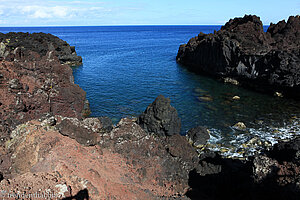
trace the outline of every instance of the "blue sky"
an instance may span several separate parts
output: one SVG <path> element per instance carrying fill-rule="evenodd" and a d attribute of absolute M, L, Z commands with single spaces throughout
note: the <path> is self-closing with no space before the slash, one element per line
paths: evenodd
<path fill-rule="evenodd" d="M 77 26 L 112 25 L 192 25 L 223 24 L 231 18 L 244 16 L 246 14 L 257 14 L 266 26 L 271 22 L 275 23 L 283 19 L 288 19 L 288 16 L 300 14 L 300 0 L 254 0 L 245 2 L 236 0 L 140 0 L 88 0 L 84 1 L 80 0 L 26 0 L 0 0 L 0 26 Z"/>

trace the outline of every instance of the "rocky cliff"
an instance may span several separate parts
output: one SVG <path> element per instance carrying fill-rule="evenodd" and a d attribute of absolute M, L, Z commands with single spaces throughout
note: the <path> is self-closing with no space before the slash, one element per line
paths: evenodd
<path fill-rule="evenodd" d="M 281 21 L 276 24 L 271 24 L 266 32 L 264 32 L 262 23 L 259 17 L 250 15 L 246 15 L 242 18 L 238 18 L 232 19 L 228 22 L 218 31 L 212 34 L 208 34 L 200 33 L 197 37 L 193 38 L 186 44 L 180 46 L 177 56 L 177 62 L 186 66 L 195 72 L 208 74 L 214 76 L 226 79 L 231 78 L 245 87 L 249 87 L 262 92 L 275 93 L 293 97 L 300 98 L 300 20 L 300 16 L 291 16 L 287 22 Z"/>
<path fill-rule="evenodd" d="M 0 34 L 0 89 L 1 93 L 0 102 L 0 124 L 1 140 L 0 151 L 1 197 L 12 199 L 20 198 L 27 199 L 34 198 L 26 195 L 52 195 L 53 199 L 140 199 L 185 198 L 184 195 L 188 189 L 189 172 L 194 169 L 197 162 L 198 156 L 196 152 L 183 136 L 178 134 L 170 137 L 160 136 L 155 133 L 146 133 L 133 119 L 122 119 L 115 127 L 108 118 L 86 118 L 89 113 L 84 91 L 73 82 L 72 70 L 67 64 L 81 64 L 81 58 L 76 55 L 75 49 L 56 37 L 48 34 L 8 33 L 10 34 Z M 166 108 L 159 106 L 156 108 L 177 117 L 174 121 L 178 120 L 176 109 L 170 106 L 170 99 L 162 103 Z M 167 126 L 176 127 L 171 120 L 163 130 L 168 130 Z M 180 122 L 176 131 L 180 130 Z M 161 120 L 166 120 L 162 115 Z"/>
<path fill-rule="evenodd" d="M 0 99 L 0 116 L 1 120 L 0 125 L 1 137 L 3 141 L 11 131 L 17 125 L 33 119 L 38 119 L 47 113 L 54 114 L 58 114 L 64 116 L 81 118 L 88 114 L 89 110 L 87 102 L 85 98 L 85 93 L 78 85 L 74 84 L 72 70 L 69 66 L 61 63 L 76 64 L 80 64 L 82 58 L 77 56 L 74 48 L 69 46 L 67 43 L 54 36 L 47 34 L 7 33 L 9 34 L 0 34 L 0 90 L 1 94 Z"/>
<path fill-rule="evenodd" d="M 198 127 L 190 130 L 187 138 L 178 134 L 180 130 L 180 120 L 177 115 L 176 109 L 170 105 L 170 100 L 160 95 L 137 119 L 122 119 L 117 125 L 113 125 L 107 117 L 87 118 L 88 110 L 86 106 L 85 92 L 73 83 L 72 71 L 70 67 L 61 63 L 57 52 L 48 49 L 45 54 L 21 47 L 14 47 L 0 62 L 0 88 L 1 92 L 0 103 L 1 134 L 0 157 L 0 198 L 9 199 L 119 199 L 253 199 L 299 199 L 300 193 L 300 170 L 299 163 L 300 142 L 298 138 L 292 141 L 278 144 L 271 151 L 242 160 L 225 158 L 204 148 L 198 151 L 192 146 L 204 146 L 210 135 L 204 127 Z"/>
<path fill-rule="evenodd" d="M 67 42 L 62 40 L 54 35 L 42 33 L 31 33 L 33 34 L 18 32 L 20 33 L 16 33 L 12 32 L 7 34 L 0 33 L 0 58 L 9 61 L 13 61 L 15 58 L 14 54 L 16 54 L 16 48 L 23 50 L 27 50 L 35 52 L 41 56 L 41 57 L 45 56 L 48 52 L 52 51 L 59 60 L 61 64 L 67 64 L 71 66 L 78 66 L 82 64 L 82 59 L 79 55 L 78 57 L 74 46 L 70 46 Z"/>

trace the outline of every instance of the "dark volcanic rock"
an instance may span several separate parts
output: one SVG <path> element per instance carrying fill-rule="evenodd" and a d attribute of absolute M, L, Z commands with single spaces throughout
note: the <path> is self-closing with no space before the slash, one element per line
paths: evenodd
<path fill-rule="evenodd" d="M 109 149 L 122 155 L 136 168 L 140 168 L 141 177 L 143 181 L 147 181 L 151 179 L 155 179 L 158 186 L 168 186 L 169 191 L 176 191 L 181 193 L 187 189 L 188 180 L 190 171 L 196 167 L 199 160 L 197 152 L 188 142 L 185 137 L 178 134 L 167 137 L 158 137 L 154 135 L 149 135 L 137 124 L 133 120 L 125 118 L 121 120 L 113 130 L 107 135 L 103 135 L 100 147 L 101 146 Z"/>
<path fill-rule="evenodd" d="M 37 53 L 41 56 L 45 56 L 48 51 L 53 51 L 58 58 L 62 64 L 67 64 L 73 66 L 77 66 L 82 64 L 82 58 L 76 54 L 75 47 L 70 45 L 66 42 L 55 36 L 50 34 L 40 33 L 35 33 L 31 34 L 27 33 L 16 33 L 12 32 L 7 34 L 0 33 L 0 58 L 7 60 L 16 59 L 16 57 L 12 58 L 10 54 L 17 54 L 21 57 L 24 57 L 23 53 L 20 49 L 33 51 Z"/>
<path fill-rule="evenodd" d="M 229 77 L 238 80 L 243 86 L 250 87 L 259 91 L 272 93 L 279 92 L 286 96 L 300 98 L 300 54 L 299 50 L 300 46 L 300 16 L 295 17 L 291 16 L 287 22 L 282 21 L 277 24 L 271 24 L 267 32 L 263 32 L 263 26 L 260 18 L 256 16 L 247 15 L 242 18 L 236 18 L 228 22 L 218 31 L 213 34 L 208 34 L 200 33 L 197 37 L 193 38 L 186 44 L 180 46 L 177 57 L 177 62 L 185 65 L 195 72 L 204 73 L 215 76 L 225 78 Z"/>
<path fill-rule="evenodd" d="M 85 122 L 86 118 L 83 122 L 75 118 L 70 118 L 72 119 L 65 118 L 67 119 L 62 119 L 62 121 L 57 125 L 56 126 L 61 134 L 69 137 L 76 140 L 80 144 L 88 146 L 92 146 L 96 144 L 99 137 L 93 130 L 89 128 Z M 95 118 L 94 120 L 93 118 L 94 124 L 97 128 L 101 128 L 101 124 L 99 120 Z"/>
<path fill-rule="evenodd" d="M 112 120 L 108 117 L 99 117 L 99 119 L 101 123 L 103 128 L 102 127 L 103 132 L 110 132 L 113 128 L 113 124 Z"/>
<path fill-rule="evenodd" d="M 192 199 L 247 199 L 251 200 L 264 199 L 290 199 L 297 200 L 300 196 L 300 159 L 299 155 L 300 145 L 300 139 L 295 137 L 292 141 L 277 143 L 274 148 L 263 154 L 252 157 L 248 157 L 248 160 L 241 161 L 236 159 L 224 158 L 215 153 L 209 152 L 201 152 L 199 164 L 196 169 L 190 172 L 189 184 L 192 189 L 186 195 Z"/>
<path fill-rule="evenodd" d="M 206 144 L 207 140 L 209 140 L 210 136 L 208 131 L 206 127 L 199 126 L 194 128 L 193 128 L 188 131 L 187 136 L 189 140 L 189 142 L 193 144 L 194 146 L 198 146 Z"/>
<path fill-rule="evenodd" d="M 300 165 L 300 137 L 299 137 L 287 142 L 282 142 L 274 145 L 274 146 L 273 150 L 269 152 L 269 156 L 281 162 L 283 161 L 287 161 L 291 162 L 291 161 L 295 162 L 299 162 Z"/>
<path fill-rule="evenodd" d="M 76 133 L 78 127 L 83 137 L 100 132 L 102 127 L 98 118 L 89 118 L 82 121 L 75 118 L 64 118 L 60 116 L 54 116 L 56 120 L 56 125 L 50 126 L 52 120 L 46 119 L 42 122 L 33 120 L 19 126 L 11 134 L 10 140 L 6 142 L 5 149 L 10 155 L 7 159 L 0 157 L 1 161 L 0 166 L 1 172 L 5 172 L 5 179 L 0 182 L 0 189 L 6 191 L 34 193 L 38 190 L 56 192 L 60 192 L 66 197 L 72 196 L 81 190 L 86 189 L 90 199 L 186 199 L 184 195 L 188 188 L 189 172 L 196 167 L 199 160 L 196 151 L 187 141 L 185 137 L 177 134 L 169 137 L 158 137 L 147 133 L 132 119 L 122 119 L 112 131 L 101 135 L 100 143 L 92 146 L 82 145 L 78 137 L 71 139 L 72 133 Z M 60 124 L 67 127 L 59 132 L 68 133 L 68 138 L 57 131 L 61 128 Z M 4 169 L 11 173 L 9 177 Z"/>
<path fill-rule="evenodd" d="M 139 116 L 138 120 L 138 124 L 145 130 L 149 133 L 154 133 L 158 135 L 163 136 L 165 135 L 168 136 L 176 134 L 180 134 L 181 124 L 181 122 L 178 116 L 176 109 L 170 105 L 170 99 L 163 97 L 165 96 L 159 95 L 152 104 L 150 104 L 144 112 L 144 113 Z"/>

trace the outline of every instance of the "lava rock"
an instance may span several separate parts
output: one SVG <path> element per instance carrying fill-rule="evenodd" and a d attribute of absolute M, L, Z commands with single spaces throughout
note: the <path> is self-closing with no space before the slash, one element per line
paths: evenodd
<path fill-rule="evenodd" d="M 103 131 L 106 132 L 110 132 L 113 128 L 113 124 L 112 120 L 108 117 L 99 117 L 100 123 L 101 121 Z"/>
<path fill-rule="evenodd" d="M 293 139 L 293 140 L 285 142 L 280 142 L 274 145 L 273 149 L 269 152 L 269 156 L 279 161 L 287 161 L 291 162 L 291 161 L 295 162 L 299 162 L 300 165 L 300 137 L 297 137 Z"/>
<path fill-rule="evenodd" d="M 57 125 L 56 126 L 61 134 L 69 137 L 76 140 L 79 143 L 86 146 L 92 146 L 96 144 L 98 144 L 97 143 L 99 136 L 88 127 L 87 126 L 86 127 L 87 123 L 83 124 L 85 122 L 82 122 L 75 118 L 74 119 L 70 118 L 72 119 L 64 119 Z"/>
<path fill-rule="evenodd" d="M 144 113 L 140 115 L 137 121 L 137 122 L 146 132 L 150 133 L 154 133 L 160 136 L 170 136 L 176 134 L 180 134 L 181 124 L 180 118 L 178 116 L 176 109 L 170 105 L 170 100 L 169 98 L 165 98 L 163 95 L 159 95 L 152 104 L 150 104 L 144 112 Z"/>
<path fill-rule="evenodd" d="M 188 137 L 189 142 L 193 144 L 193 146 L 198 147 L 203 145 L 206 144 L 207 140 L 211 139 L 208 131 L 206 127 L 199 126 L 194 128 L 193 128 L 189 130 L 187 134 L 187 139 Z"/>
<path fill-rule="evenodd" d="M 245 130 L 247 128 L 245 124 L 243 122 L 240 122 L 236 123 L 234 126 L 233 124 L 233 128 L 237 129 L 238 130 Z"/>
<path fill-rule="evenodd" d="M 1 84 L 0 91 L 1 94 L 0 99 L 1 104 L 0 109 L 0 126 L 1 138 L 5 138 L 0 143 L 6 140 L 11 131 L 18 125 L 33 119 L 40 119 L 46 113 L 53 115 L 60 115 L 66 117 L 75 117 L 81 119 L 87 116 L 89 108 L 86 104 L 86 94 L 79 86 L 74 84 L 72 70 L 68 65 L 62 65 L 60 61 L 56 55 L 55 50 L 51 51 L 46 47 L 47 41 L 51 47 L 52 42 L 57 41 L 52 36 L 44 34 L 40 34 L 38 39 L 34 35 L 20 34 L 0 34 L 0 44 L 5 43 L 5 51 L 3 59 L 0 63 L 0 80 Z M 67 48 L 66 44 L 58 39 L 56 45 L 61 45 Z M 34 50 L 33 46 L 40 44 L 43 46 Z M 16 45 L 25 45 L 23 47 Z"/>
<path fill-rule="evenodd" d="M 62 64 L 67 64 L 71 66 L 77 66 L 82 65 L 82 58 L 76 54 L 75 47 L 70 45 L 66 42 L 55 36 L 50 34 L 40 33 L 22 33 L 20 32 L 18 33 L 11 32 L 6 34 L 0 33 L 0 58 L 7 60 L 12 59 L 10 54 L 14 54 L 14 59 L 20 60 L 21 59 L 27 59 L 26 50 L 37 52 L 39 55 L 44 56 L 46 55 L 48 51 L 54 51 L 56 55 Z"/>
<path fill-rule="evenodd" d="M 208 34 L 200 33 L 197 37 L 190 39 L 188 43 L 180 46 L 177 56 L 177 62 L 186 66 L 195 72 L 207 74 L 217 77 L 225 78 L 225 82 L 230 82 L 244 86 L 261 92 L 265 92 L 271 94 L 278 92 L 288 97 L 300 98 L 300 54 L 299 50 L 300 46 L 300 16 L 290 16 L 287 22 L 282 21 L 277 24 L 271 24 L 266 33 L 264 32 L 262 23 L 259 17 L 252 15 L 246 15 L 242 18 L 238 18 L 232 19 L 228 22 L 218 31 L 213 34 Z M 234 82 L 228 80 L 235 80 Z"/>

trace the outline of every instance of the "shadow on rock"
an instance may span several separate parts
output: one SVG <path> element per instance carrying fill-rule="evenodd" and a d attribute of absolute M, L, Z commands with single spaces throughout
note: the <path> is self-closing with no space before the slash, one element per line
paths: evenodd
<path fill-rule="evenodd" d="M 74 196 L 68 197 L 66 198 L 61 199 L 63 200 L 89 200 L 89 194 L 87 189 L 84 189 L 80 191 Z"/>
<path fill-rule="evenodd" d="M 300 192 L 297 188 L 295 183 L 292 183 L 284 185 L 280 185 L 277 180 L 279 168 L 275 167 L 274 165 L 263 168 L 257 169 L 258 167 L 254 160 L 246 161 L 222 158 L 218 156 L 203 159 L 199 163 L 199 167 L 189 173 L 189 185 L 191 189 L 185 194 L 192 199 L 207 199 L 211 200 L 224 199 L 236 200 L 245 199 L 243 200 L 274 199 L 299 199 L 300 195 Z M 260 175 L 261 180 L 258 181 L 255 176 L 257 172 L 253 170 L 260 170 L 265 171 L 266 169 L 270 169 L 266 176 Z M 265 165 L 268 163 L 262 163 Z"/>

